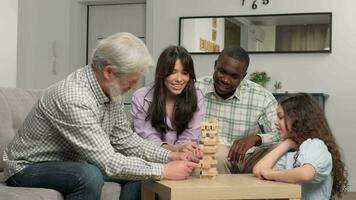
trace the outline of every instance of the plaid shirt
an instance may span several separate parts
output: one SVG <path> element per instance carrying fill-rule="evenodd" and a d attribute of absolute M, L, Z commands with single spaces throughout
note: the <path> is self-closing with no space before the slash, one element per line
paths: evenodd
<path fill-rule="evenodd" d="M 276 129 L 274 123 L 277 117 L 276 112 L 276 108 L 277 102 L 272 94 L 261 86 L 248 80 L 243 79 L 233 95 L 225 100 L 216 94 L 213 83 L 213 77 L 201 77 L 196 83 L 196 87 L 202 90 L 205 96 L 205 106 L 206 104 L 204 119 L 206 120 L 212 117 L 218 118 L 218 122 L 220 143 L 229 146 L 233 143 L 235 139 L 250 135 L 258 135 L 261 137 L 263 145 L 271 144 L 279 141 L 279 137 Z"/>
<path fill-rule="evenodd" d="M 84 161 L 98 166 L 105 175 L 122 179 L 159 179 L 163 172 L 163 163 L 167 161 L 169 151 L 142 139 L 133 132 L 124 112 L 122 102 L 115 103 L 106 96 L 96 80 L 94 72 L 91 67 L 87 66 L 69 75 L 66 79 L 48 88 L 29 114 L 16 135 L 4 152 L 5 175 L 6 179 L 30 165 L 34 163 L 48 161 Z"/>

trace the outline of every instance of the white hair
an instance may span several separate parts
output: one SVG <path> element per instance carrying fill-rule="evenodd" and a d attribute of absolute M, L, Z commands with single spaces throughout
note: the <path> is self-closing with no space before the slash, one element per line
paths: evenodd
<path fill-rule="evenodd" d="M 122 33 L 117 33 L 101 40 L 95 49 L 91 61 L 92 66 L 96 69 L 100 71 L 107 65 L 112 65 L 115 71 L 121 73 L 129 73 L 143 70 L 146 71 L 150 67 L 154 66 L 154 62 L 144 43 L 138 38 L 132 34 L 125 32 L 120 32 Z"/>

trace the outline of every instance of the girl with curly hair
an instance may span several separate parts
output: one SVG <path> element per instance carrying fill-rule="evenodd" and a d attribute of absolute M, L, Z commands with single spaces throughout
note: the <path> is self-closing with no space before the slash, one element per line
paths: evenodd
<path fill-rule="evenodd" d="M 254 175 L 262 179 L 279 181 L 290 183 L 298 183 L 302 185 L 302 200 L 324 200 L 335 199 L 336 196 L 341 197 L 348 185 L 347 174 L 338 146 L 327 122 L 326 117 L 316 101 L 310 95 L 303 93 L 290 96 L 280 102 L 277 108 L 277 120 L 275 124 L 277 128 L 282 142 L 257 163 L 253 169 Z"/>

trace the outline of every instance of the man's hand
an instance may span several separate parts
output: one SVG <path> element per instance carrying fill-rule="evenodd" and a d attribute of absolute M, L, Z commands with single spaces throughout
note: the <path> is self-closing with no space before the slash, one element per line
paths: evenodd
<path fill-rule="evenodd" d="M 173 161 L 163 165 L 163 178 L 169 180 L 182 180 L 187 179 L 193 170 L 195 168 L 199 167 L 199 164 L 193 162 L 180 160 L 176 160 L 178 161 Z"/>
<path fill-rule="evenodd" d="M 177 145 L 178 151 L 181 152 L 191 153 L 192 154 L 199 158 L 202 158 L 203 154 L 203 153 L 197 144 L 192 143 L 190 144 L 183 144 Z"/>
<path fill-rule="evenodd" d="M 169 156 L 168 157 L 168 162 L 179 160 L 188 161 L 190 162 L 199 163 L 199 159 L 198 157 L 191 153 L 181 152 L 170 152 Z"/>
<path fill-rule="evenodd" d="M 261 139 L 258 135 L 250 135 L 252 136 L 248 136 L 238 139 L 236 139 L 230 149 L 228 156 L 229 161 L 232 162 L 236 162 L 240 161 L 242 162 L 244 161 L 244 157 L 248 149 L 257 144 Z"/>

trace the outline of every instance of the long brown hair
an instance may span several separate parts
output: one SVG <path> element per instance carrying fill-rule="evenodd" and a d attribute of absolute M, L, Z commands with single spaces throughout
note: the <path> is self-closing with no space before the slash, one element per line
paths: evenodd
<path fill-rule="evenodd" d="M 341 197 L 343 193 L 347 191 L 348 184 L 347 173 L 343 160 L 341 159 L 341 155 L 335 139 L 330 129 L 325 116 L 319 105 L 309 94 L 303 93 L 299 93 L 281 100 L 279 104 L 282 108 L 284 112 L 284 116 L 285 124 L 290 123 L 290 127 L 286 126 L 287 131 L 291 133 L 291 138 L 299 145 L 309 138 L 317 138 L 324 141 L 332 157 L 332 172 L 333 182 L 331 198 L 335 200 L 335 196 Z"/>
<path fill-rule="evenodd" d="M 165 78 L 169 76 L 173 72 L 176 61 L 180 59 L 184 69 L 189 75 L 189 80 L 186 86 L 180 94 L 176 98 L 173 114 L 174 121 L 172 123 L 175 127 L 178 135 L 188 128 L 189 123 L 193 117 L 194 113 L 197 109 L 197 97 L 195 85 L 196 78 L 193 61 L 190 55 L 185 48 L 178 46 L 169 46 L 163 51 L 159 57 L 157 64 L 155 75 L 154 87 L 154 94 L 152 103 L 148 110 L 148 114 L 145 120 L 151 120 L 151 123 L 154 128 L 161 133 L 164 134 L 170 129 L 167 124 L 166 120 L 166 103 L 167 89 L 165 85 Z"/>

